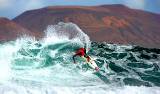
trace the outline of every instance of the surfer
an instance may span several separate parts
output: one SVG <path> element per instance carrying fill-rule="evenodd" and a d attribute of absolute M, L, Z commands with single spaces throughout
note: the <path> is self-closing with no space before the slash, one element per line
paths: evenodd
<path fill-rule="evenodd" d="M 77 56 L 79 56 L 85 59 L 90 66 L 97 71 L 99 70 L 99 67 L 95 64 L 97 63 L 93 62 L 93 59 L 91 63 L 91 59 L 90 56 L 86 54 L 86 49 L 84 48 L 79 48 L 76 52 L 74 56 L 73 55 L 73 59 L 74 63 L 76 63 L 75 58 Z M 94 63 L 94 64 L 93 65 L 93 63 Z"/>

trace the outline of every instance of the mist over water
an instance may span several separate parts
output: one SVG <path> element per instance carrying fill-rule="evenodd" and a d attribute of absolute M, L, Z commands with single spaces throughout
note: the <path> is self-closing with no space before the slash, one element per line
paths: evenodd
<path fill-rule="evenodd" d="M 91 42 L 86 34 L 76 25 L 72 23 L 60 23 L 56 25 L 49 25 L 45 31 L 46 35 L 43 39 L 38 41 L 33 38 L 28 37 L 22 38 L 17 39 L 16 41 L 12 41 L 7 43 L 0 44 L 0 73 L 0 94 L 99 94 L 97 93 L 106 94 L 160 94 L 160 56 L 160 49 L 149 49 L 130 45 L 126 45 L 108 44 L 104 42 Z M 77 49 L 85 46 L 90 49 L 87 53 L 95 60 L 97 64 L 100 68 L 100 72 L 96 72 L 87 65 L 84 60 L 78 57 L 76 59 L 78 63 L 73 65 L 72 57 Z"/>

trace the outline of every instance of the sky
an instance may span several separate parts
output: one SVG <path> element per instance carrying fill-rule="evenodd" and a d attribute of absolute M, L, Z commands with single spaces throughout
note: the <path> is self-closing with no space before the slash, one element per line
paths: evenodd
<path fill-rule="evenodd" d="M 10 19 L 12 19 L 17 16 L 28 10 L 36 9 L 45 7 L 49 6 L 66 5 L 76 5 L 89 6 L 96 5 L 113 4 L 122 4 L 134 9 L 139 9 L 151 12 L 160 14 L 160 0 L 0 0 L 0 17 L 6 17 Z"/>

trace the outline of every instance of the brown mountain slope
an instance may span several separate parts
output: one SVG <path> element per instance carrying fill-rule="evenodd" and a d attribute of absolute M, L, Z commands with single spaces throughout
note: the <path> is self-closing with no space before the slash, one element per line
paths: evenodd
<path fill-rule="evenodd" d="M 16 38 L 21 36 L 25 34 L 26 35 L 33 35 L 37 37 L 38 37 L 38 34 L 33 33 L 30 31 L 26 29 L 14 22 L 6 18 L 0 18 L 0 42 L 8 41 L 16 39 Z"/>
<path fill-rule="evenodd" d="M 160 15 L 142 11 L 140 10 L 134 10 L 122 5 L 104 5 L 100 6 L 89 6 L 91 7 L 85 6 L 61 6 L 48 7 L 40 9 L 28 11 L 22 14 L 14 19 L 12 20 L 20 24 L 28 29 L 32 31 L 37 31 L 41 32 L 46 29 L 46 26 L 52 24 L 56 24 L 61 21 L 66 22 L 72 22 L 76 24 L 86 33 L 90 36 L 91 40 L 96 41 L 105 41 L 111 43 L 135 44 L 138 45 L 148 47 L 156 47 L 160 48 L 160 24 Z"/>

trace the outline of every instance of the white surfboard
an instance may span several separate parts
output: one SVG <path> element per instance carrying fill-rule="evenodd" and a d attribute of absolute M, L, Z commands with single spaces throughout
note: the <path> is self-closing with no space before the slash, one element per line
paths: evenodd
<path fill-rule="evenodd" d="M 90 62 L 87 62 L 90 67 L 94 69 L 99 68 L 97 65 L 94 60 L 90 60 Z"/>

